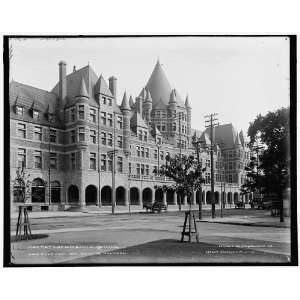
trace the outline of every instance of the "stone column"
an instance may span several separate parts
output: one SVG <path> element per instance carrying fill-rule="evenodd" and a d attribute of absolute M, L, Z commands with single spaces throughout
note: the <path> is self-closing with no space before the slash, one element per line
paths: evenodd
<path fill-rule="evenodd" d="M 125 190 L 124 200 L 125 204 L 124 202 L 125 206 L 128 206 L 129 192 L 129 190 Z"/>
<path fill-rule="evenodd" d="M 79 197 L 79 202 L 80 206 L 84 206 L 86 205 L 85 200 L 85 191 L 82 185 L 80 186 Z"/>
<path fill-rule="evenodd" d="M 167 195 L 166 191 L 163 191 L 163 205 L 167 205 Z"/>
<path fill-rule="evenodd" d="M 202 195 L 203 197 L 203 204 L 206 205 L 207 204 L 206 201 L 206 192 L 204 191 L 202 191 L 201 199 L 202 201 Z"/>
<path fill-rule="evenodd" d="M 155 190 L 152 190 L 151 204 L 153 204 L 155 201 Z"/>
<path fill-rule="evenodd" d="M 141 190 L 138 189 L 139 203 L 139 205 L 143 206 L 142 205 L 142 194 Z"/>
<path fill-rule="evenodd" d="M 186 205 L 187 203 L 187 196 L 186 194 L 183 198 L 183 205 Z"/>

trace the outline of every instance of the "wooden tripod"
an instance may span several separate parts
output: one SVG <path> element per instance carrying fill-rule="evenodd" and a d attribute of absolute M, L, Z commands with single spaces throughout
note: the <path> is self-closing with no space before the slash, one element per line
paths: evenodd
<path fill-rule="evenodd" d="M 183 229 L 181 236 L 181 242 L 183 242 L 185 236 L 188 236 L 188 242 L 192 242 L 192 237 L 195 237 L 197 242 L 199 242 L 199 238 L 198 233 L 197 226 L 194 214 L 191 210 L 185 212 L 185 219 Z"/>

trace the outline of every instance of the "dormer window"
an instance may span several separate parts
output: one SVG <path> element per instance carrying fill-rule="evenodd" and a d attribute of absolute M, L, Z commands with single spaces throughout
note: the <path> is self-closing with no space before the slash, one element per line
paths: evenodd
<path fill-rule="evenodd" d="M 39 119 L 40 117 L 40 112 L 36 110 L 33 110 L 33 119 Z"/>
<path fill-rule="evenodd" d="M 16 106 L 16 114 L 22 116 L 23 116 L 24 112 L 24 108 L 20 106 Z"/>
<path fill-rule="evenodd" d="M 72 108 L 71 111 L 71 122 L 74 122 L 75 120 L 75 108 Z"/>
<path fill-rule="evenodd" d="M 110 98 L 108 98 L 108 105 L 111 106 L 112 106 L 112 99 Z"/>
<path fill-rule="evenodd" d="M 157 144 L 161 144 L 161 138 L 157 138 Z"/>

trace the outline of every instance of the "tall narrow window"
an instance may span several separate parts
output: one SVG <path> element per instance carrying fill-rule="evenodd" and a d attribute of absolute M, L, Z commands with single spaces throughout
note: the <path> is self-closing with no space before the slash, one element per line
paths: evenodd
<path fill-rule="evenodd" d="M 71 142 L 72 144 L 76 142 L 76 132 L 77 131 L 73 130 L 71 132 Z"/>
<path fill-rule="evenodd" d="M 137 175 L 140 175 L 140 165 L 138 162 L 136 165 L 136 171 Z"/>
<path fill-rule="evenodd" d="M 74 122 L 75 120 L 76 113 L 75 108 L 72 108 L 71 111 L 71 122 Z"/>
<path fill-rule="evenodd" d="M 113 123 L 112 114 L 110 113 L 107 114 L 107 119 L 108 125 L 109 127 L 113 127 Z"/>
<path fill-rule="evenodd" d="M 37 140 L 41 141 L 42 139 L 42 128 L 40 127 L 35 126 L 34 129 L 34 139 Z"/>
<path fill-rule="evenodd" d="M 112 147 L 112 135 L 113 134 L 109 133 L 107 135 L 107 145 L 111 147 Z"/>
<path fill-rule="evenodd" d="M 139 148 L 141 149 L 141 157 L 144 157 L 145 156 L 145 152 L 144 147 Z"/>
<path fill-rule="evenodd" d="M 76 169 L 76 153 L 74 152 L 75 153 L 71 153 L 71 169 L 74 170 Z"/>
<path fill-rule="evenodd" d="M 110 98 L 108 98 L 108 105 L 111 106 L 112 106 L 112 99 Z"/>
<path fill-rule="evenodd" d="M 94 144 L 96 144 L 96 131 L 94 130 L 90 130 L 90 134 L 91 142 Z"/>
<path fill-rule="evenodd" d="M 117 157 L 117 171 L 121 173 L 122 171 L 123 173 L 123 158 L 121 157 Z"/>
<path fill-rule="evenodd" d="M 96 170 L 96 153 L 90 153 L 90 169 L 95 170 Z"/>
<path fill-rule="evenodd" d="M 122 136 L 118 136 L 117 139 L 117 147 L 122 148 Z"/>
<path fill-rule="evenodd" d="M 158 150 L 154 150 L 154 159 L 157 159 L 158 157 Z"/>
<path fill-rule="evenodd" d="M 140 147 L 138 146 L 136 146 L 136 152 L 138 157 L 140 157 Z"/>
<path fill-rule="evenodd" d="M 20 148 L 18 148 L 17 159 L 18 163 L 18 167 L 23 168 L 27 167 L 26 166 L 26 149 Z"/>
<path fill-rule="evenodd" d="M 148 158 L 149 158 L 149 148 L 145 148 L 145 157 Z"/>
<path fill-rule="evenodd" d="M 41 169 L 42 167 L 42 152 L 40 151 L 34 151 L 34 167 L 38 169 Z"/>
<path fill-rule="evenodd" d="M 143 138 L 143 131 L 141 130 L 140 129 L 138 134 L 139 140 L 141 140 L 142 142 Z"/>
<path fill-rule="evenodd" d="M 78 118 L 80 119 L 84 119 L 84 105 L 79 105 L 78 108 Z"/>
<path fill-rule="evenodd" d="M 26 138 L 26 125 L 21 123 L 18 123 L 17 126 L 17 136 L 21 138 Z"/>
<path fill-rule="evenodd" d="M 102 104 L 105 105 L 106 105 L 106 97 L 103 96 L 102 99 Z"/>
<path fill-rule="evenodd" d="M 121 116 L 118 116 L 117 119 L 117 127 L 120 131 L 123 127 L 123 121 Z"/>
<path fill-rule="evenodd" d="M 106 171 L 106 155 L 105 154 L 101 154 L 101 169 L 102 171 Z"/>
<path fill-rule="evenodd" d="M 94 108 L 90 108 L 90 121 L 94 123 L 96 123 L 96 110 Z"/>
<path fill-rule="evenodd" d="M 149 173 L 149 165 L 145 165 L 145 175 L 147 175 L 148 177 Z"/>
<path fill-rule="evenodd" d="M 130 161 L 128 165 L 129 173 L 130 175 L 132 172 L 132 165 Z"/>
<path fill-rule="evenodd" d="M 148 138 L 148 134 L 146 130 L 144 133 L 144 141 L 147 142 Z"/>
<path fill-rule="evenodd" d="M 106 126 L 106 112 L 101 112 L 101 124 L 105 126 Z"/>
<path fill-rule="evenodd" d="M 106 133 L 105 132 L 101 132 L 101 143 L 102 145 L 106 145 Z"/>
<path fill-rule="evenodd" d="M 112 171 L 112 164 L 113 166 L 112 160 L 112 156 L 108 155 L 107 159 L 108 171 L 112 172 L 110 171 Z"/>
<path fill-rule="evenodd" d="M 50 168 L 53 169 L 57 169 L 57 153 L 51 152 L 50 155 Z"/>
<path fill-rule="evenodd" d="M 79 129 L 78 127 L 79 142 L 83 142 L 85 140 L 85 136 L 84 127 L 80 127 Z"/>
<path fill-rule="evenodd" d="M 145 165 L 143 164 L 141 164 L 141 175 L 144 175 L 145 173 Z"/>
<path fill-rule="evenodd" d="M 57 131 L 52 129 L 50 129 L 50 142 L 52 143 L 56 143 L 57 139 Z"/>

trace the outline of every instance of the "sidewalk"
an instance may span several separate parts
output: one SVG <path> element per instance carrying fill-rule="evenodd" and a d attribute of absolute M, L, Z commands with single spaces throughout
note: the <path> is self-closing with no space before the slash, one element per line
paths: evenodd
<path fill-rule="evenodd" d="M 224 218 L 219 217 L 212 219 L 211 217 L 209 218 L 204 218 L 200 221 L 196 221 L 199 222 L 217 223 L 224 224 L 236 225 L 253 226 L 268 227 L 289 228 L 290 226 L 290 219 L 291 218 L 287 217 L 284 218 L 284 222 L 280 222 L 279 217 L 272 217 L 267 215 L 259 217 L 257 216 L 250 216 L 244 215 L 246 216 L 233 216 L 227 217 L 229 216 L 223 217 Z"/>

